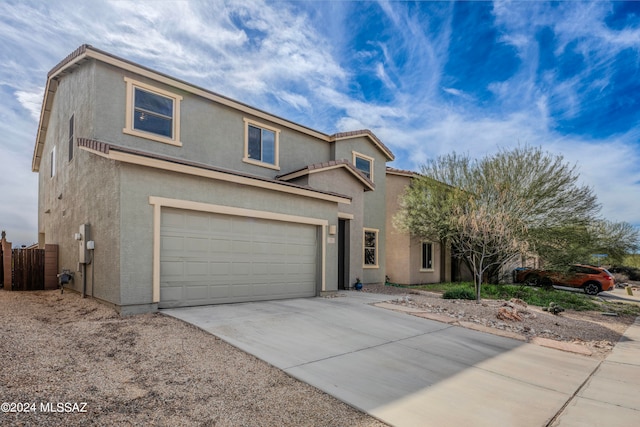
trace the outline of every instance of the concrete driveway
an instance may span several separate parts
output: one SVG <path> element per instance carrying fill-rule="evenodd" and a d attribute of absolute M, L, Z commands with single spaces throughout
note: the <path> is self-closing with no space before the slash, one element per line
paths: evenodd
<path fill-rule="evenodd" d="M 395 312 L 370 305 L 394 297 L 356 292 L 344 292 L 333 298 L 313 298 L 162 310 L 162 312 L 195 325 L 343 401 L 387 423 L 398 426 L 543 426 L 560 421 L 557 417 L 599 365 L 598 360 Z"/>

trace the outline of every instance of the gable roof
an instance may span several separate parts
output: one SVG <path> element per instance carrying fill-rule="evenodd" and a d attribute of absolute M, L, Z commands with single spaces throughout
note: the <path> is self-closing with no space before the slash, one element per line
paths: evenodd
<path fill-rule="evenodd" d="M 35 172 L 39 170 L 42 153 L 54 98 L 60 79 L 83 63 L 91 59 L 97 60 L 188 92 L 254 116 L 331 143 L 341 140 L 365 136 L 383 153 L 389 161 L 395 158 L 392 152 L 369 130 L 362 130 L 351 132 L 345 132 L 329 135 L 266 112 L 243 103 L 146 67 L 95 48 L 87 44 L 83 44 L 51 69 L 47 75 L 47 79 L 38 127 L 32 162 L 32 170 Z"/>
<path fill-rule="evenodd" d="M 319 172 L 321 172 L 339 168 L 343 168 L 350 173 L 365 186 L 365 191 L 371 191 L 375 189 L 375 185 L 372 181 L 356 168 L 353 164 L 346 160 L 332 160 L 332 161 L 313 164 L 294 171 L 276 176 L 276 180 L 288 181 L 303 176 Z"/>
<path fill-rule="evenodd" d="M 351 131 L 338 133 L 331 135 L 330 138 L 334 141 L 338 141 L 343 140 L 350 139 L 363 136 L 368 137 L 378 149 L 384 153 L 389 161 L 395 160 L 395 156 L 392 154 L 391 150 L 378 139 L 373 132 L 368 129 L 363 129 L 361 130 Z"/>

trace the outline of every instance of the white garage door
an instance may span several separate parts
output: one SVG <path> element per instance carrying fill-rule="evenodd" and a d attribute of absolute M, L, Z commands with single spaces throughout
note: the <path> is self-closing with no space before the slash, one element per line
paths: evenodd
<path fill-rule="evenodd" d="M 316 296 L 317 226 L 310 225 L 167 208 L 163 208 L 161 223 L 160 308 L 303 297 Z"/>

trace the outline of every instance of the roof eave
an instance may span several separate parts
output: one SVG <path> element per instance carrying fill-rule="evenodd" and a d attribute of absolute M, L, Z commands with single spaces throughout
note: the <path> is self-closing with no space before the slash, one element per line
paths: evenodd
<path fill-rule="evenodd" d="M 86 59 L 87 55 L 87 49 L 92 47 L 88 45 L 82 45 L 55 66 L 48 74 L 43 99 L 34 149 L 32 161 L 32 172 L 39 172 L 45 139 L 54 98 L 58 87 L 58 81 L 59 77 L 78 64 Z"/>

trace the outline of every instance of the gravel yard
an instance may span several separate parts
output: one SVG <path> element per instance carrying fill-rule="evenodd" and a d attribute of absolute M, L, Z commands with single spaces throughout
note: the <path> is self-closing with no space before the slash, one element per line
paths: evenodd
<path fill-rule="evenodd" d="M 61 295 L 59 291 L 17 292 L 0 291 L 0 318 L 2 334 L 0 338 L 0 393 L 3 402 L 28 403 L 27 412 L 0 414 L 0 425 L 141 425 L 258 426 L 289 425 L 328 426 L 380 426 L 384 424 L 289 376 L 277 369 L 188 324 L 161 314 L 149 314 L 122 318 L 109 307 L 70 292 Z M 600 313 L 567 311 L 556 317 L 536 307 L 516 306 L 522 321 L 499 320 L 496 316 L 505 301 L 483 300 L 482 305 L 471 301 L 441 299 L 441 294 L 384 286 L 365 286 L 364 291 L 391 294 L 395 304 L 453 318 L 456 322 L 470 322 L 490 328 L 517 333 L 529 340 L 540 337 L 583 345 L 593 352 L 591 357 L 604 359 L 633 320 L 634 316 L 607 317 Z M 53 412 L 70 409 L 76 413 Z M 57 406 L 68 402 L 77 406 Z"/>
<path fill-rule="evenodd" d="M 161 314 L 150 314 L 121 318 L 110 308 L 90 299 L 82 299 L 78 294 L 58 291 L 14 292 L 0 291 L 0 394 L 3 402 L 28 403 L 29 413 L 0 413 L 0 425 L 48 425 L 83 426 L 87 425 L 230 426 L 269 426 L 284 425 L 307 426 L 381 426 L 386 425 L 295 379 L 277 369 L 188 324 Z M 76 410 L 76 413 L 53 412 L 58 403 L 78 403 L 61 409 Z"/>
<path fill-rule="evenodd" d="M 393 301 L 397 305 L 414 308 L 455 319 L 458 322 L 469 322 L 494 329 L 519 334 L 529 341 L 536 337 L 568 342 L 587 347 L 592 353 L 591 357 L 602 359 L 611 351 L 629 325 L 635 321 L 636 316 L 624 316 L 608 317 L 599 312 L 567 310 L 559 315 L 554 315 L 544 311 L 538 307 L 515 304 L 504 301 L 483 299 L 481 304 L 466 300 L 445 300 L 439 293 L 381 285 L 367 285 L 362 289 L 366 292 L 380 293 L 398 295 Z M 522 320 L 518 321 L 498 319 L 497 314 L 502 307 L 515 307 Z"/>

